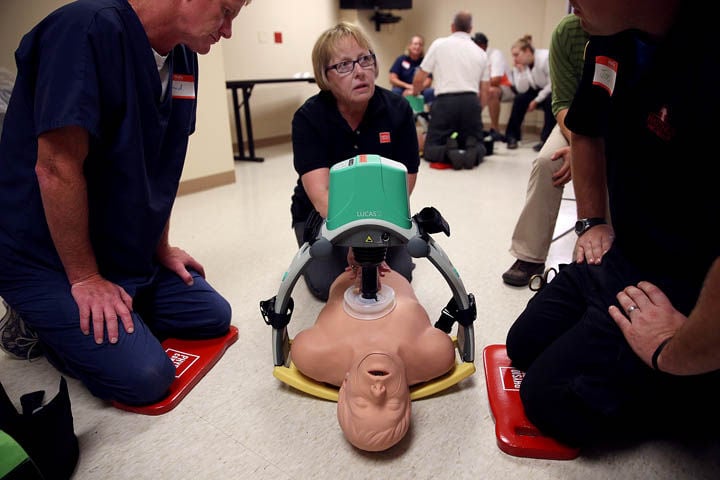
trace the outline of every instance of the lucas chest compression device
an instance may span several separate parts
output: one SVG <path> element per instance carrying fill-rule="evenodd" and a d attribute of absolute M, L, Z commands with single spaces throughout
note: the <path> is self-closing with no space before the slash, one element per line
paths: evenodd
<path fill-rule="evenodd" d="M 357 264 L 362 268 L 361 287 L 348 289 L 345 293 L 345 309 L 352 317 L 370 319 L 384 315 L 394 308 L 394 294 L 389 287 L 378 283 L 378 267 L 384 260 L 388 247 L 405 246 L 413 258 L 427 258 L 441 273 L 449 285 L 453 295 L 434 326 L 450 334 L 454 321 L 458 321 L 457 346 L 461 359 L 465 362 L 474 362 L 474 338 L 473 323 L 476 317 L 476 308 L 473 295 L 467 293 L 458 273 L 445 253 L 429 235 L 442 232 L 449 236 L 449 226 L 436 209 L 429 207 L 410 217 L 406 169 L 404 164 L 375 155 L 359 155 L 336 164 L 330 169 L 328 215 L 326 221 L 317 216 L 315 222 L 308 220 L 311 231 L 282 278 L 278 294 L 269 300 L 259 302 L 264 321 L 273 328 L 272 340 L 274 363 L 276 367 L 289 365 L 290 340 L 287 329 L 294 306 L 290 293 L 308 263 L 314 259 L 328 256 L 336 246 L 351 247 Z"/>

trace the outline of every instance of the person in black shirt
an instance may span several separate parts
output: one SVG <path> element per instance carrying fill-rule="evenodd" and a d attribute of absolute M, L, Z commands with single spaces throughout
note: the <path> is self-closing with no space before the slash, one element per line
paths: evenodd
<path fill-rule="evenodd" d="M 307 217 L 315 212 L 323 218 L 327 218 L 329 177 L 329 169 L 335 164 L 360 154 L 375 154 L 404 164 L 408 173 L 408 193 L 413 192 L 419 165 L 418 143 L 412 109 L 406 99 L 375 85 L 378 69 L 376 58 L 366 36 L 357 26 L 342 22 L 326 31 L 317 39 L 312 55 L 315 79 L 321 91 L 306 101 L 295 113 L 292 123 L 292 134 L 294 166 L 299 176 L 292 198 L 292 224 L 299 246 L 304 243 L 303 238 Z M 335 248 L 330 257 L 312 260 L 303 271 L 305 281 L 313 295 L 323 301 L 327 301 L 330 285 L 348 264 L 348 249 Z M 386 260 L 390 267 L 411 281 L 414 264 L 405 246 L 388 248 Z"/>
<path fill-rule="evenodd" d="M 720 93 L 710 90 L 698 101 L 693 79 L 676 66 L 678 57 L 686 64 L 702 64 L 710 79 L 720 74 L 720 61 L 701 47 L 714 41 L 713 26 L 680 1 L 572 0 L 572 4 L 590 38 L 582 80 L 566 119 L 571 136 L 573 181 L 577 200 L 578 222 L 575 260 L 530 301 L 507 335 L 507 351 L 515 367 L 527 371 L 519 391 L 528 418 L 545 433 L 571 445 L 582 446 L 616 437 L 698 427 L 694 433 L 711 432 L 718 423 L 717 406 L 720 399 L 720 319 L 720 244 L 714 234 L 720 225 L 720 202 L 714 194 L 720 167 L 704 140 L 717 134 Z M 613 227 L 603 219 L 608 200 Z"/>

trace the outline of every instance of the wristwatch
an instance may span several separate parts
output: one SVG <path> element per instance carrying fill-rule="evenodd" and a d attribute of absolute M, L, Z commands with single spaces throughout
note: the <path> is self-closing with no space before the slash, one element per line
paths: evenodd
<path fill-rule="evenodd" d="M 575 224 L 575 232 L 579 237 L 583 234 L 588 230 L 593 227 L 597 225 L 602 225 L 606 224 L 605 218 L 595 217 L 592 218 L 583 218 L 578 220 Z"/>

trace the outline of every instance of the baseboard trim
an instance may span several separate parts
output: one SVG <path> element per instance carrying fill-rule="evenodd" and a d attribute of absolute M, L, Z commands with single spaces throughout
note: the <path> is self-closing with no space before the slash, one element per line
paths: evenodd
<path fill-rule="evenodd" d="M 217 187 L 235 183 L 236 179 L 234 170 L 225 172 L 180 182 L 178 190 L 178 195 L 183 195 L 202 191 Z"/>
<path fill-rule="evenodd" d="M 291 142 L 291 134 L 285 134 L 276 136 L 263 138 L 254 140 L 254 145 L 256 149 L 259 148 L 273 146 L 277 145 Z M 233 144 L 233 151 L 236 152 L 238 151 L 238 146 L 235 141 Z"/>

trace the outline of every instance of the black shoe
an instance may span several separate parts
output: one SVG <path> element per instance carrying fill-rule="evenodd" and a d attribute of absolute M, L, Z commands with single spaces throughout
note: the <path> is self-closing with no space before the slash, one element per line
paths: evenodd
<path fill-rule="evenodd" d="M 529 283 L 532 276 L 536 274 L 544 274 L 545 263 L 533 263 L 520 260 L 517 260 L 507 271 L 502 274 L 502 279 L 506 284 L 514 286 L 527 286 Z"/>
<path fill-rule="evenodd" d="M 465 157 L 468 156 L 464 154 L 468 153 L 464 150 L 460 150 L 459 148 L 455 148 L 455 149 L 447 151 L 447 157 L 453 167 L 453 170 L 462 170 L 465 166 Z"/>
<path fill-rule="evenodd" d="M 465 156 L 464 169 L 471 169 L 480 164 L 479 157 L 479 151 L 477 139 L 474 137 L 468 137 L 465 141 Z"/>
<path fill-rule="evenodd" d="M 489 132 L 489 134 L 492 138 L 493 141 L 505 142 L 506 141 L 506 137 L 495 130 L 491 129 Z"/>
<path fill-rule="evenodd" d="M 512 137 L 507 137 L 507 141 L 506 139 L 508 149 L 517 149 L 518 147 L 518 140 Z"/>
<path fill-rule="evenodd" d="M 464 155 L 465 151 L 460 149 L 459 146 L 456 133 L 452 136 L 447 139 L 445 147 L 446 151 L 445 156 L 448 162 L 452 165 L 453 169 L 458 170 L 463 169 L 465 162 Z"/>
<path fill-rule="evenodd" d="M 535 152 L 540 152 L 544 144 L 544 142 L 540 142 L 538 143 L 537 143 L 532 147 Z"/>

